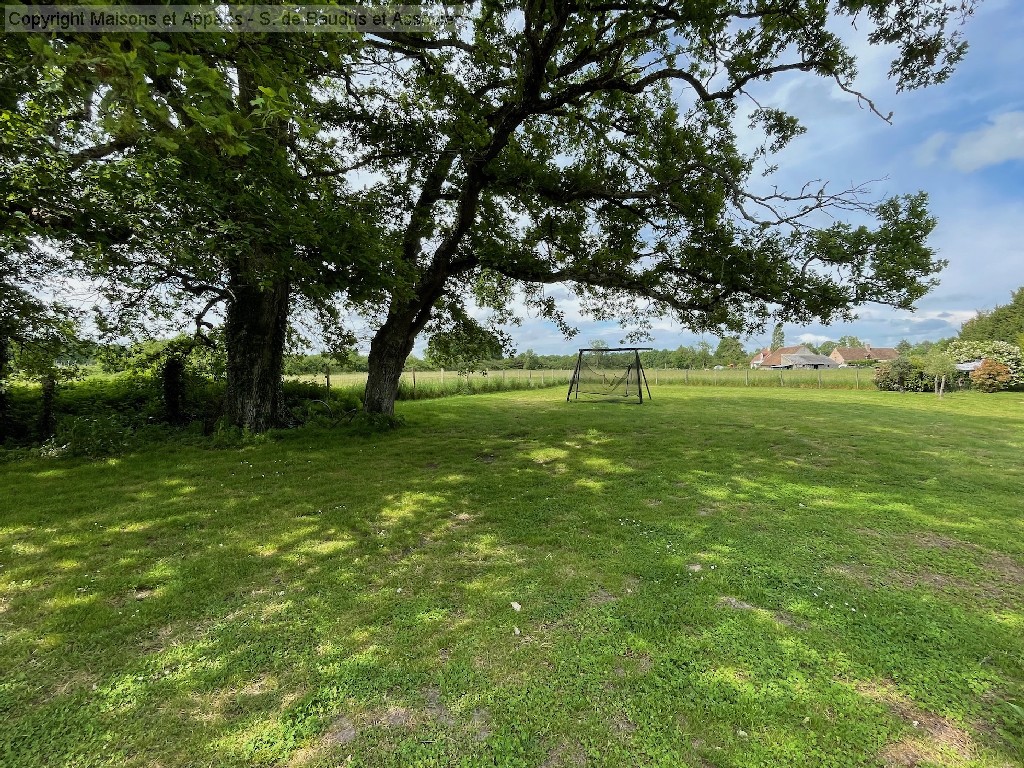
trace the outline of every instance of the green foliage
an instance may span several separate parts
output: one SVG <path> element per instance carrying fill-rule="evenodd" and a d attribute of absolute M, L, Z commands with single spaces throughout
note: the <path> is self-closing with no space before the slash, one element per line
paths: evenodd
<path fill-rule="evenodd" d="M 875 369 L 874 382 L 877 388 L 884 391 L 917 392 L 936 391 L 941 384 L 941 376 L 947 375 L 947 389 L 962 388 L 968 385 L 969 379 L 966 373 L 956 371 L 951 358 L 945 355 L 936 354 L 926 357 L 900 357 L 895 360 L 879 363 Z"/>
<path fill-rule="evenodd" d="M 979 367 L 970 373 L 970 378 L 975 387 L 983 392 L 992 393 L 1004 390 L 1009 387 L 1013 379 L 1010 369 L 1004 364 L 995 360 L 986 358 Z"/>
<path fill-rule="evenodd" d="M 715 350 L 712 360 L 714 364 L 721 365 L 727 367 L 742 367 L 746 365 L 750 357 L 743 348 L 741 343 L 738 337 L 723 337 Z"/>
<path fill-rule="evenodd" d="M 349 351 L 341 356 L 330 354 L 294 354 L 285 356 L 284 367 L 284 372 L 286 376 L 309 375 L 323 375 L 328 368 L 333 372 L 366 372 L 368 361 L 366 356 L 361 355 L 354 351 Z"/>
<path fill-rule="evenodd" d="M 130 422 L 117 414 L 98 415 L 67 416 L 59 420 L 55 434 L 42 448 L 42 454 L 53 456 L 57 455 L 82 456 L 97 458 L 117 455 L 127 450 L 132 444 L 133 430 Z"/>
<path fill-rule="evenodd" d="M 951 380 L 957 375 L 956 362 L 947 352 L 934 348 L 921 360 L 921 367 L 925 374 L 938 382 L 943 376 Z"/>
<path fill-rule="evenodd" d="M 1014 291 L 1010 304 L 996 306 L 993 310 L 979 312 L 977 316 L 963 324 L 959 334 L 959 340 L 967 342 L 986 342 L 999 341 L 1021 347 L 1021 338 L 1024 334 L 1024 286 Z"/>
<path fill-rule="evenodd" d="M 785 346 L 785 340 L 783 324 L 780 322 L 774 327 L 770 346 L 773 351 Z"/>
<path fill-rule="evenodd" d="M 369 413 L 364 411 L 359 411 L 351 421 L 352 431 L 361 436 L 370 436 L 388 432 L 400 427 L 406 422 L 403 417 L 392 414 Z"/>
<path fill-rule="evenodd" d="M 464 373 L 474 370 L 482 370 L 481 362 L 501 357 L 507 340 L 492 329 L 484 326 L 461 310 L 452 311 L 447 322 L 436 324 L 428 343 L 426 355 L 428 361 L 435 366 Z"/>
<path fill-rule="evenodd" d="M 946 353 L 954 360 L 959 363 L 985 359 L 991 359 L 1004 365 L 1009 369 L 1011 386 L 1024 386 L 1024 357 L 1020 348 L 1014 345 L 1000 341 L 975 341 L 957 340 L 950 343 L 946 349 Z"/>

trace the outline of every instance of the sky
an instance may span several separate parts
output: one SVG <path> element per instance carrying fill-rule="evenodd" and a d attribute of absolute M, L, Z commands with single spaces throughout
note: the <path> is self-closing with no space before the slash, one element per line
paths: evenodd
<path fill-rule="evenodd" d="M 1024 18 L 1017 0 L 985 0 L 963 29 L 971 49 L 946 84 L 897 94 L 895 83 L 886 79 L 892 52 L 866 44 L 856 31 L 843 32 L 859 61 L 858 89 L 874 100 L 882 114 L 894 113 L 890 126 L 831 83 L 799 73 L 775 79 L 754 94 L 763 105 L 784 108 L 799 116 L 807 131 L 776 157 L 781 169 L 772 182 L 796 190 L 808 179 L 828 179 L 839 188 L 871 180 L 872 199 L 924 190 L 930 195 L 930 210 L 939 222 L 928 243 L 950 264 L 939 276 L 940 285 L 917 303 L 915 313 L 874 305 L 864 306 L 854 322 L 830 325 L 784 325 L 786 343 L 816 343 L 850 334 L 876 347 L 956 336 L 962 323 L 980 310 L 1009 302 L 1011 291 L 1024 284 L 1024 79 Z M 561 286 L 549 288 L 581 334 L 567 341 L 550 321 L 527 316 L 520 327 L 510 329 L 518 350 L 559 355 L 598 338 L 616 346 L 626 334 L 616 323 L 595 323 L 576 314 L 577 304 Z M 714 347 L 718 340 L 714 335 L 699 336 L 667 321 L 656 321 L 650 346 L 670 349 L 704 340 Z M 752 351 L 770 342 L 770 332 L 742 341 Z"/>

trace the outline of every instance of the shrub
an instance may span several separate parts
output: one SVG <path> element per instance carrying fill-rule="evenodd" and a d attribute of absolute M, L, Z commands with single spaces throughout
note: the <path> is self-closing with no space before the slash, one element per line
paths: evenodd
<path fill-rule="evenodd" d="M 998 341 L 979 342 L 961 341 L 953 341 L 945 352 L 958 363 L 962 363 L 987 358 L 1006 366 L 1011 376 L 1009 386 L 1019 386 L 1024 385 L 1024 359 L 1020 348 L 1009 343 Z"/>
<path fill-rule="evenodd" d="M 115 455 L 124 451 L 130 446 L 132 437 L 132 427 L 116 414 L 107 415 L 73 416 L 59 420 L 54 437 L 43 447 L 44 456 L 61 454 L 73 456 L 103 457 Z"/>
<path fill-rule="evenodd" d="M 892 361 L 879 364 L 875 369 L 874 382 L 877 388 L 883 391 L 926 392 L 935 391 L 937 379 L 941 380 L 942 375 L 947 375 L 947 388 L 963 387 L 968 383 L 965 374 L 956 372 L 942 361 L 937 361 L 933 358 L 906 357 L 902 356 Z"/>
<path fill-rule="evenodd" d="M 926 377 L 922 369 L 913 364 L 909 358 L 900 357 L 895 360 L 878 365 L 875 369 L 874 382 L 877 388 L 883 391 L 907 391 L 920 392 L 930 389 L 929 384 L 925 381 Z"/>
<path fill-rule="evenodd" d="M 981 391 L 990 393 L 1007 389 L 1013 379 L 1009 367 L 995 360 L 986 357 L 979 368 L 971 372 L 970 377 L 975 387 Z"/>

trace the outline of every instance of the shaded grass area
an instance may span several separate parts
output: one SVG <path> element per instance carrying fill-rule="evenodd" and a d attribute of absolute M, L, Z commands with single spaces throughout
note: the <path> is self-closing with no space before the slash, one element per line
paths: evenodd
<path fill-rule="evenodd" d="M 401 404 L 407 427 L 370 438 L 308 428 L 239 449 L 165 448 L 102 462 L 31 460 L 0 466 L 0 712 L 0 765 L 243 766 L 693 766 L 1018 765 L 1024 760 L 1019 706 L 1024 695 L 1024 520 L 1021 501 L 1024 400 L 1020 395 L 934 397 L 885 393 L 768 391 L 660 386 L 646 404 L 565 402 L 551 389 Z"/>

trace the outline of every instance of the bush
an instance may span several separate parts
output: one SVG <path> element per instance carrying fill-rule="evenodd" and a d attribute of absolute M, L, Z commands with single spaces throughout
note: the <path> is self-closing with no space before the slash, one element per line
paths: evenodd
<path fill-rule="evenodd" d="M 114 413 L 100 416 L 79 416 L 65 417 L 58 422 L 54 437 L 43 446 L 43 455 L 61 455 L 97 457 L 112 456 L 123 452 L 130 447 L 133 432 L 131 426 L 123 419 Z"/>
<path fill-rule="evenodd" d="M 1020 348 L 1009 343 L 998 341 L 979 342 L 961 341 L 953 341 L 945 352 L 958 363 L 968 362 L 981 359 L 990 359 L 1003 365 L 1008 369 L 1010 376 L 1009 386 L 1024 386 L 1024 359 Z"/>
<path fill-rule="evenodd" d="M 882 391 L 925 392 L 935 391 L 937 379 L 941 380 L 942 375 L 947 375 L 947 388 L 962 388 L 968 384 L 967 376 L 959 372 L 955 375 L 943 374 L 946 366 L 937 366 L 933 359 L 916 357 L 910 358 L 902 356 L 892 361 L 881 363 L 875 368 L 874 381 L 877 388 Z"/>
<path fill-rule="evenodd" d="M 975 387 L 983 392 L 991 393 L 1003 390 L 1009 387 L 1013 378 L 1010 371 L 1009 367 L 995 360 L 986 358 L 979 368 L 971 372 L 970 377 Z"/>

